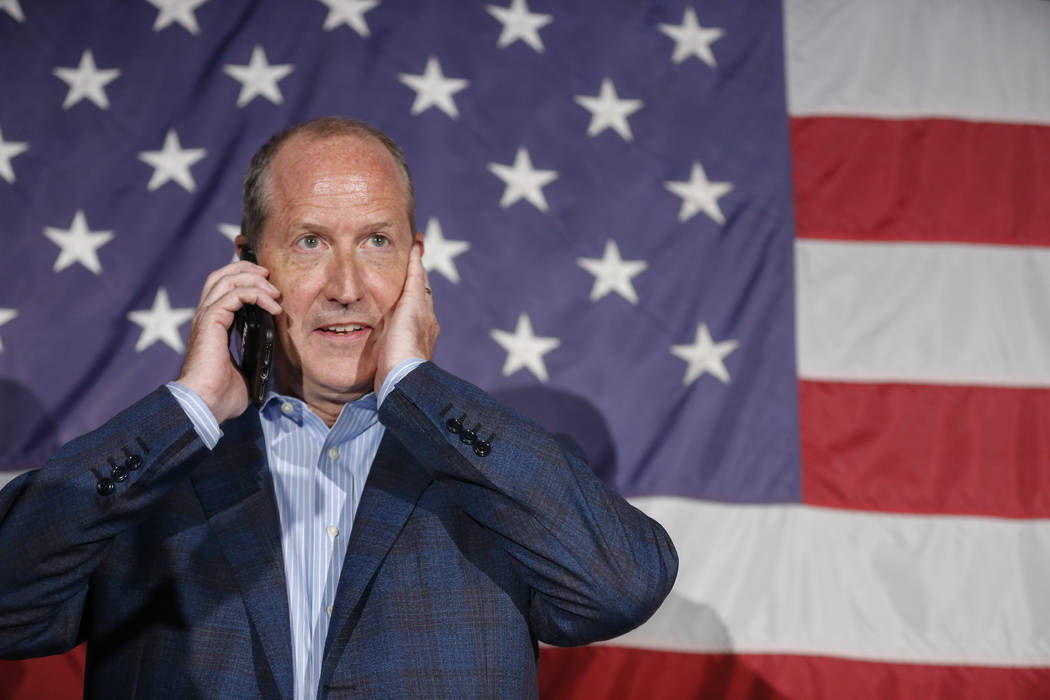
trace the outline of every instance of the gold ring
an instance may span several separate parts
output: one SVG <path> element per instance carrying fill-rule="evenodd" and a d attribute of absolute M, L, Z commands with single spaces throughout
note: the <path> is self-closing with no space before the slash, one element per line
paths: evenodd
<path fill-rule="evenodd" d="M 432 295 L 432 291 L 431 288 L 427 287 L 424 287 L 424 292 L 429 295 Z"/>

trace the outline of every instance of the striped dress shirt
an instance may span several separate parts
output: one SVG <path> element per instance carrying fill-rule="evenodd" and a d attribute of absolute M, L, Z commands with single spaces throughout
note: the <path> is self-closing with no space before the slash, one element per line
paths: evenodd
<path fill-rule="evenodd" d="M 296 700 L 311 700 L 316 698 L 329 620 L 353 522 L 369 470 L 385 431 L 378 419 L 378 407 L 400 379 L 423 362 L 421 358 L 400 363 L 385 379 L 378 398 L 373 392 L 345 405 L 331 429 L 300 399 L 275 392 L 272 385 L 259 412 L 279 513 L 292 642 Z M 210 410 L 193 391 L 174 381 L 167 385 L 186 412 L 206 447 L 213 449 L 223 433 Z"/>

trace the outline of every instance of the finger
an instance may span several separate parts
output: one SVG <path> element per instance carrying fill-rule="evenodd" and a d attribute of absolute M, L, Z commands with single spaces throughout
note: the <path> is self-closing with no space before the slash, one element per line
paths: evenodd
<path fill-rule="evenodd" d="M 419 268 L 422 276 L 422 280 L 425 294 L 430 302 L 433 303 L 433 297 L 431 284 L 429 278 L 429 274 L 422 262 L 422 254 L 420 254 Z"/>
<path fill-rule="evenodd" d="M 228 279 L 235 276 L 243 274 L 252 274 L 266 279 L 270 272 L 265 268 L 257 264 L 246 261 L 236 261 L 215 270 L 210 273 L 206 279 L 202 289 L 201 298 L 201 303 L 210 295 L 211 291 Z"/>
<path fill-rule="evenodd" d="M 426 273 L 422 263 L 421 244 L 415 243 L 411 247 L 404 292 L 408 297 L 417 299 L 426 296 L 424 289 L 428 286 L 426 282 Z"/>
<path fill-rule="evenodd" d="M 233 313 L 248 304 L 254 304 L 274 315 L 282 313 L 282 309 L 280 305 L 267 290 L 261 290 L 251 287 L 236 287 L 220 298 L 215 305 Z"/>
<path fill-rule="evenodd" d="M 255 271 L 249 270 L 223 276 L 216 280 L 212 287 L 206 291 L 202 300 L 202 305 L 212 305 L 220 298 L 234 289 L 241 288 L 254 288 L 265 292 L 274 298 L 280 297 L 280 292 L 275 286 Z"/>
<path fill-rule="evenodd" d="M 274 315 L 280 314 L 282 310 L 281 306 L 271 297 L 257 289 L 246 287 L 239 287 L 231 290 L 211 304 L 204 308 L 201 319 L 202 325 L 218 324 L 228 331 L 233 323 L 235 313 L 246 304 L 254 304 Z"/>
<path fill-rule="evenodd" d="M 413 243 L 412 249 L 408 251 L 408 271 L 405 280 L 405 288 L 417 292 L 422 291 L 422 285 L 423 279 L 420 272 L 422 265 L 422 257 L 419 252 L 419 243 Z"/>
<path fill-rule="evenodd" d="M 428 271 L 422 261 L 423 246 L 419 242 L 414 249 L 415 256 L 411 259 L 410 264 L 414 264 L 422 289 L 425 307 L 425 313 L 435 325 L 437 320 L 434 316 L 434 298 Z"/>

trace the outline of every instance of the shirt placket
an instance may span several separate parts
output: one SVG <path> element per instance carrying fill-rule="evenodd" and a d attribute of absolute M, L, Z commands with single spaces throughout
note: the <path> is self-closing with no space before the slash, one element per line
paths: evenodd
<path fill-rule="evenodd" d="M 287 478 L 282 479 L 284 490 L 295 490 L 293 483 L 300 483 L 299 497 L 290 494 L 282 525 L 299 555 L 286 556 L 286 565 L 299 560 L 301 564 L 286 571 L 290 581 L 296 580 L 299 596 L 289 589 L 290 605 L 303 624 L 299 629 L 296 657 L 302 652 L 305 657 L 297 675 L 297 699 L 311 700 L 316 697 L 325 645 L 353 518 L 368 465 L 357 453 L 365 447 L 354 442 L 362 438 L 369 444 L 367 461 L 374 455 L 378 438 L 365 437 L 378 426 L 374 404 L 361 406 L 347 405 L 331 430 L 302 404 L 286 400 L 280 405 L 282 433 L 289 433 L 287 442 L 279 440 L 285 448 L 271 446 L 284 462 Z M 297 472 L 296 466 L 308 473 Z"/>

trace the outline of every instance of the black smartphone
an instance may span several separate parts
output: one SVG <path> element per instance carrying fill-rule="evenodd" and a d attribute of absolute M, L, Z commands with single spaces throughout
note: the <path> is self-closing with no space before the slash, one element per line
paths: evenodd
<path fill-rule="evenodd" d="M 245 304 L 235 314 L 233 328 L 239 333 L 241 341 L 241 359 L 239 368 L 247 383 L 249 397 L 254 405 L 261 406 L 265 397 L 272 365 L 275 330 L 272 315 L 253 304 Z M 254 252 L 248 245 L 242 246 L 241 259 L 257 264 Z"/>

